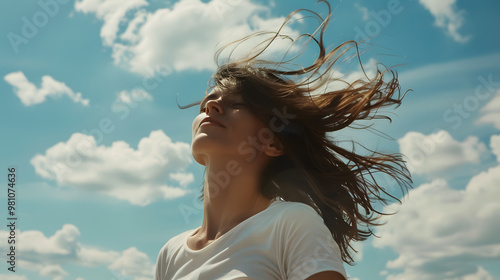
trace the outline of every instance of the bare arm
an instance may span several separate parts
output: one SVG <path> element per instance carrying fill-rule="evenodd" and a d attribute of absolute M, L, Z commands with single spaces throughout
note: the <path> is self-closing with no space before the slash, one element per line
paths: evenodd
<path fill-rule="evenodd" d="M 313 275 L 307 278 L 306 280 L 346 280 L 340 273 L 333 271 L 325 271 Z"/>

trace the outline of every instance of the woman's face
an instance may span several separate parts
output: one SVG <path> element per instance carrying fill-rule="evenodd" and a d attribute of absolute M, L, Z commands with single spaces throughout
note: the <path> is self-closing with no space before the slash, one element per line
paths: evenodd
<path fill-rule="evenodd" d="M 200 113 L 194 120 L 192 126 L 192 152 L 193 156 L 198 163 L 205 165 L 207 161 L 210 157 L 225 156 L 236 158 L 243 158 L 249 161 L 262 152 L 264 143 L 269 143 L 269 139 L 273 135 L 265 135 L 268 130 L 263 124 L 248 108 L 240 94 L 224 89 L 215 88 L 214 90 L 205 96 L 200 105 Z"/>

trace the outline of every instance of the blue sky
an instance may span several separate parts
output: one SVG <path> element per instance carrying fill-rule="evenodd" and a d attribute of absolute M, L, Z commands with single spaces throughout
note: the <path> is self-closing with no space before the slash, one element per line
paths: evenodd
<path fill-rule="evenodd" d="M 197 199 L 203 176 L 203 168 L 193 161 L 190 153 L 191 123 L 197 112 L 196 108 L 178 110 L 176 99 L 183 105 L 201 99 L 214 66 L 213 57 L 216 46 L 259 30 L 275 29 L 288 13 L 299 8 L 309 8 L 324 14 L 324 8 L 313 1 L 203 0 L 158 1 L 134 0 L 50 0 L 32 1 L 20 0 L 1 3 L 0 15 L 0 92 L 2 125 L 0 163 L 4 187 L 0 194 L 1 217 L 7 225 L 7 167 L 16 167 L 17 260 L 15 273 L 9 272 L 5 260 L 0 267 L 0 279 L 150 279 L 158 251 L 169 238 L 200 225 L 203 212 Z M 328 44 L 334 46 L 346 40 L 364 40 L 361 57 L 369 74 L 375 62 L 397 67 L 403 91 L 411 88 L 402 105 L 392 113 L 393 123 L 382 121 L 375 126 L 394 139 L 387 140 L 365 131 L 346 130 L 334 136 L 354 139 L 382 151 L 405 153 L 413 174 L 414 186 L 401 205 L 390 205 L 387 210 L 397 210 L 399 214 L 383 218 L 388 223 L 376 231 L 380 238 L 370 239 L 360 245 L 357 265 L 347 268 L 352 279 L 364 280 L 399 279 L 500 279 L 500 224 L 496 214 L 500 212 L 500 38 L 495 28 L 500 25 L 498 1 L 365 0 L 333 2 L 333 20 L 326 35 Z M 307 21 L 287 26 L 285 31 L 294 36 L 308 27 Z M 340 71 L 348 79 L 359 76 L 359 69 L 347 66 Z M 8 232 L 2 226 L 0 247 L 5 258 Z M 401 196 L 390 181 L 386 188 Z"/>

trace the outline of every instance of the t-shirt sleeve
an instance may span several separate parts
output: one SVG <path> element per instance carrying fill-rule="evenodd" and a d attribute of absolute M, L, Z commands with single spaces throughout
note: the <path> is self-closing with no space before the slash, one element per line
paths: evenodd
<path fill-rule="evenodd" d="M 283 264 L 288 280 L 303 280 L 317 273 L 327 271 L 335 271 L 340 273 L 347 279 L 346 273 L 344 269 L 339 246 L 334 240 L 331 233 L 324 223 L 320 215 L 311 207 L 307 205 L 297 203 L 291 207 L 284 213 L 282 221 L 283 234 L 282 232 Z"/>

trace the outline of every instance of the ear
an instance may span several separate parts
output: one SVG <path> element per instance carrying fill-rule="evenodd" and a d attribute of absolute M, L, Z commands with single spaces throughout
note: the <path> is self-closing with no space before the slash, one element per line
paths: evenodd
<path fill-rule="evenodd" d="M 280 141 L 275 137 L 271 143 L 265 145 L 264 150 L 264 152 L 267 156 L 274 157 L 280 156 L 284 154 L 284 148 Z"/>

